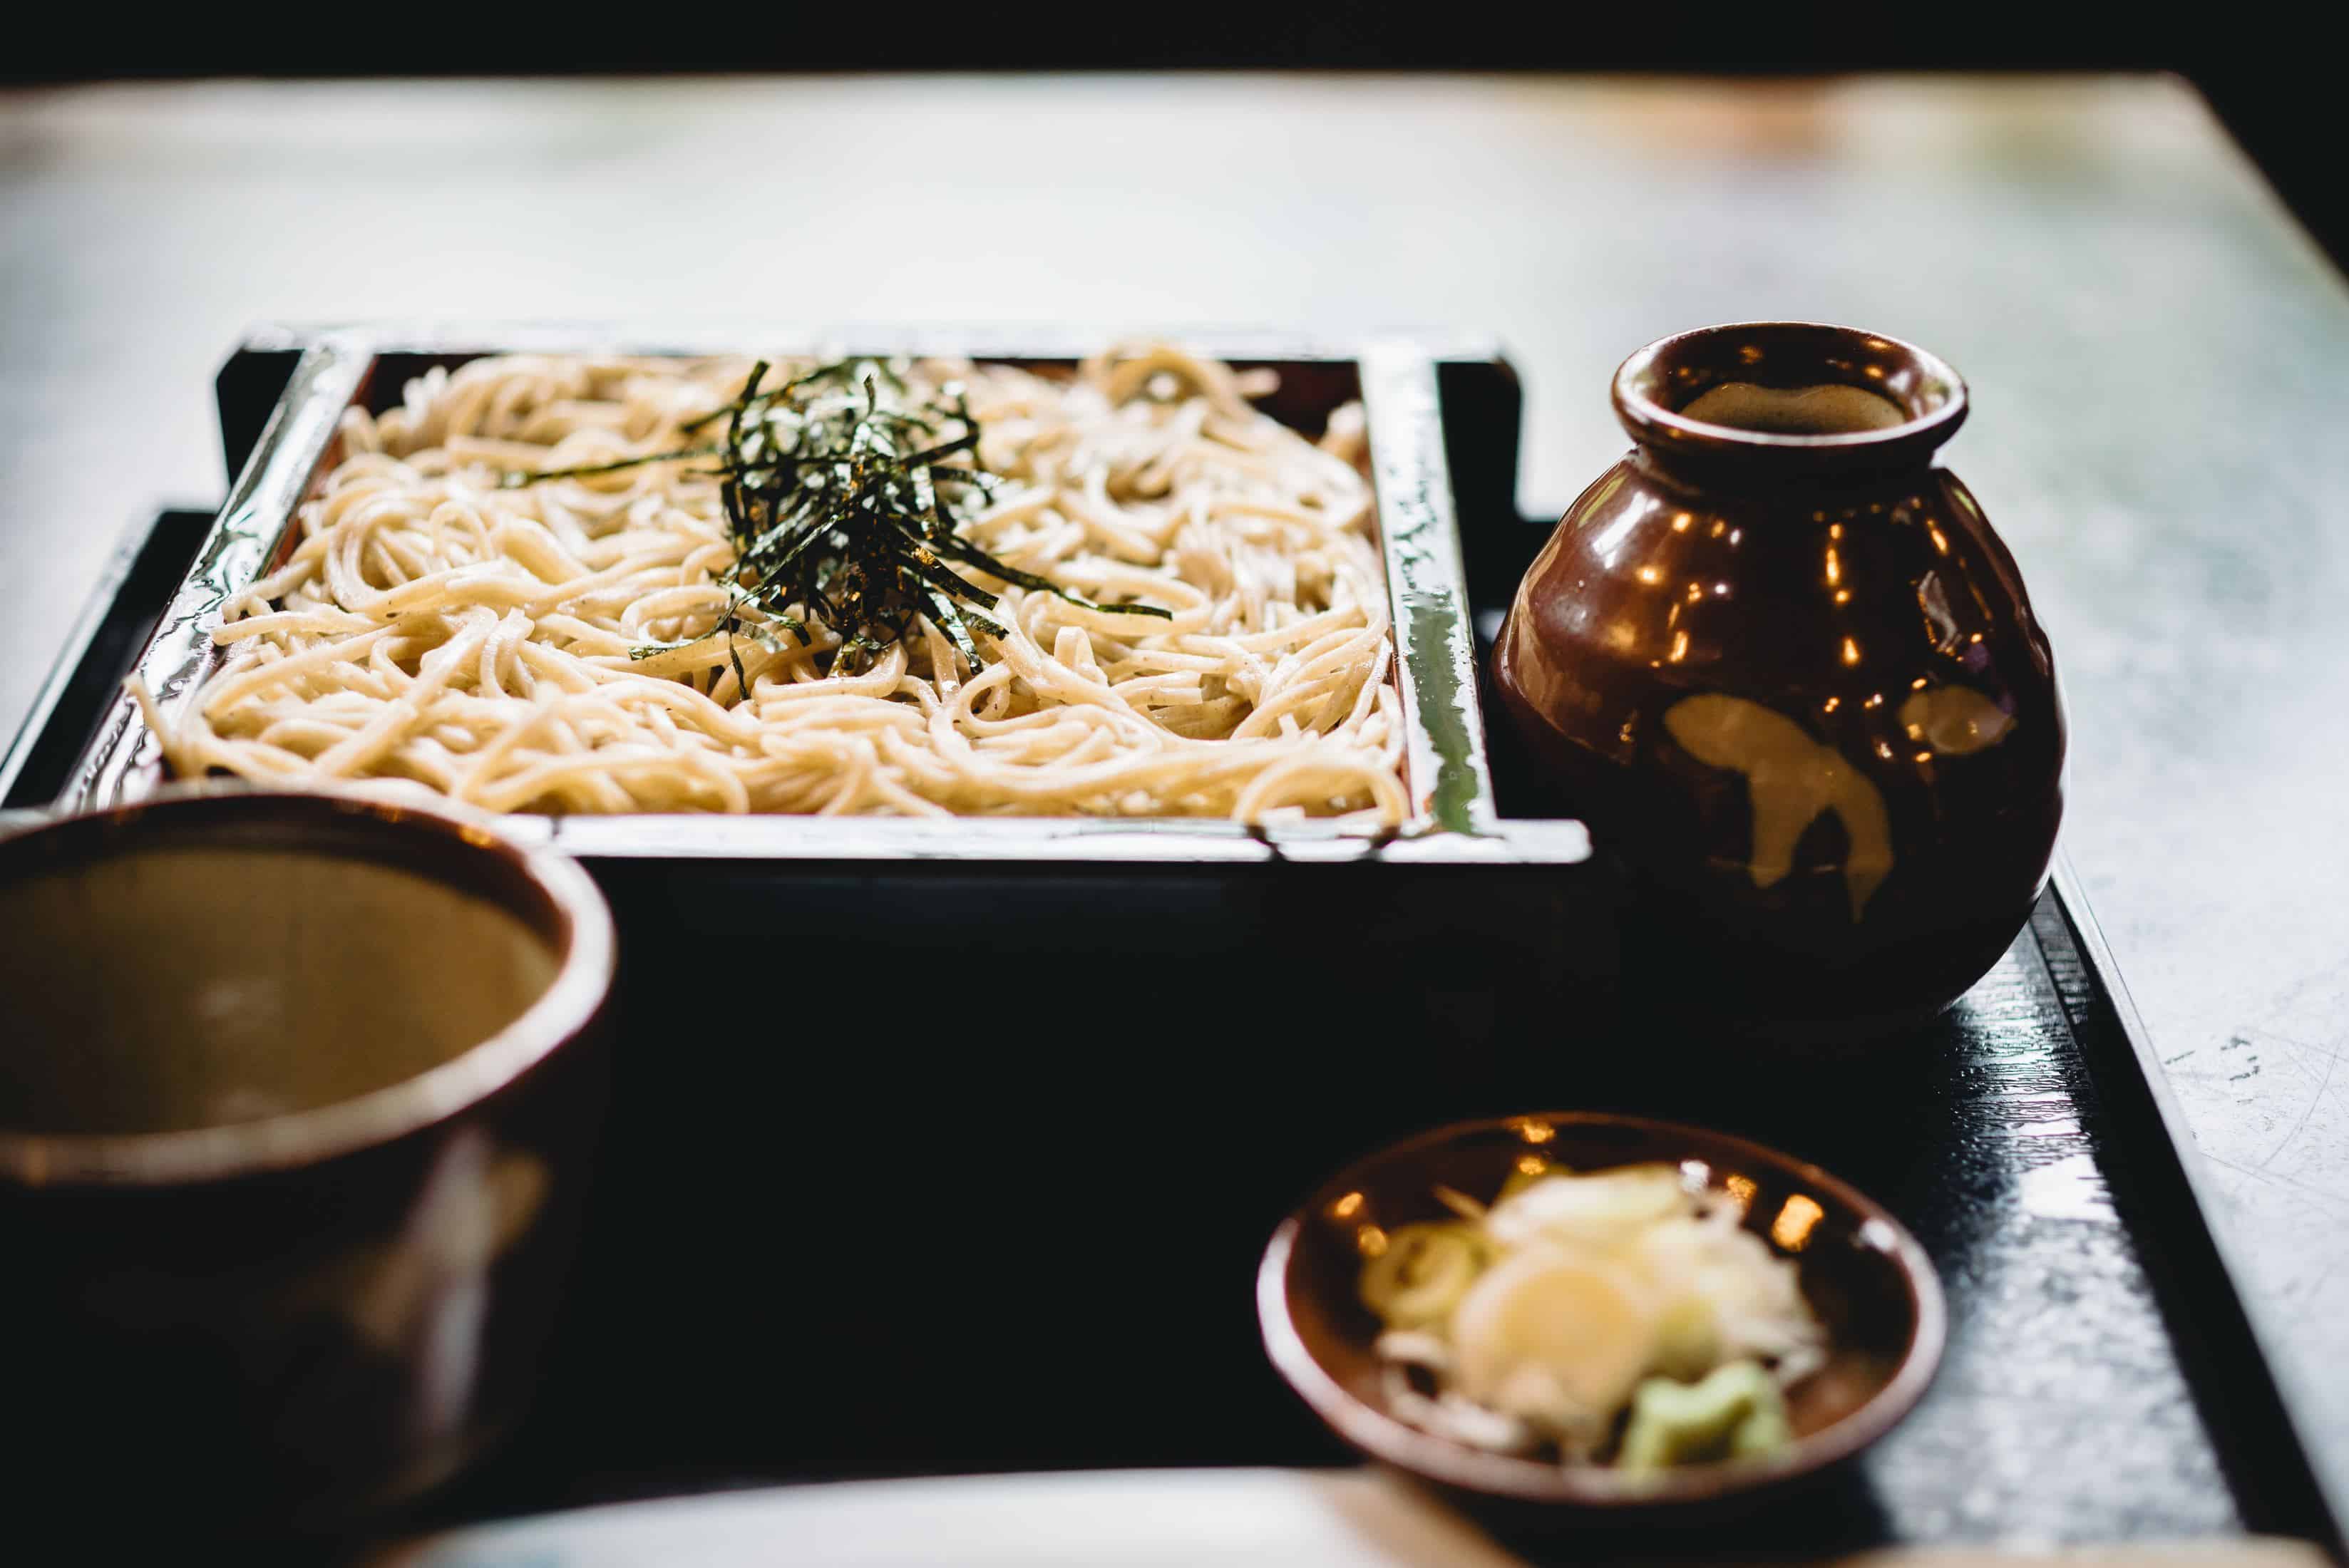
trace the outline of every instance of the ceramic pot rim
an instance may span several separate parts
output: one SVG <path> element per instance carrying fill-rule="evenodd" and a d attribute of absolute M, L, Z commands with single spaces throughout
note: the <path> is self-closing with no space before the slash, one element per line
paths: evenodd
<path fill-rule="evenodd" d="M 1777 321 L 1722 324 L 1672 335 L 1641 347 L 1621 362 L 1612 381 L 1612 398 L 1619 421 L 1640 447 L 1668 460 L 1679 457 L 1754 469 L 1816 472 L 1824 469 L 1879 469 L 1923 462 L 1962 425 L 1970 407 L 1966 383 L 1946 361 L 1912 343 L 1862 329 L 1823 323 Z M 1823 434 L 1760 431 L 1688 418 L 1677 411 L 1711 385 L 1750 372 L 1767 385 L 1840 384 L 1872 392 L 1899 406 L 1909 418 L 1882 428 Z"/>
<path fill-rule="evenodd" d="M 575 861 L 549 850 L 522 847 L 497 834 L 480 815 L 456 808 L 347 794 L 280 792 L 211 782 L 169 788 L 134 804 L 47 820 L 0 841 L 0 877 L 83 863 L 143 844 L 197 841 L 214 830 L 225 845 L 293 849 L 332 844 L 335 851 L 417 872 L 430 858 L 480 868 L 473 879 L 443 869 L 419 872 L 475 896 L 491 897 L 547 937 L 559 960 L 548 989 L 497 1032 L 420 1074 L 329 1104 L 222 1126 L 133 1133 L 36 1133 L 0 1128 L 0 1185 L 155 1187 L 236 1178 L 312 1164 L 387 1143 L 465 1110 L 495 1094 L 589 1029 L 607 1000 L 616 969 L 616 944 L 611 913 L 596 884 Z M 486 884 L 502 882 L 540 903 L 523 910 Z"/>

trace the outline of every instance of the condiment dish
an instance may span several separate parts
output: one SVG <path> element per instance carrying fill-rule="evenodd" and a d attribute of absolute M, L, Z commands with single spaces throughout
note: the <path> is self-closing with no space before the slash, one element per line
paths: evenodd
<path fill-rule="evenodd" d="M 1942 1352 L 1947 1322 L 1940 1284 L 1922 1247 L 1883 1207 L 1816 1167 L 1747 1140 L 1699 1129 L 1616 1114 L 1554 1112 L 1452 1124 L 1390 1146 L 1339 1171 L 1276 1230 L 1258 1270 L 1257 1306 L 1265 1344 L 1274 1366 L 1335 1433 L 1359 1450 L 1444 1490 L 1515 1501 L 1617 1512 L 1677 1511 L 1773 1491 L 1837 1467 L 1889 1431 L 1925 1393 Z M 1639 1472 L 1487 1451 L 1413 1428 L 1389 1410 L 1384 1364 L 1374 1348 L 1381 1326 L 1357 1296 L 1362 1263 L 1398 1225 L 1452 1218 L 1437 1188 L 1488 1200 L 1515 1170 L 1552 1165 L 1580 1172 L 1664 1161 L 1740 1205 L 1747 1226 L 1796 1263 L 1802 1291 L 1830 1336 L 1827 1363 L 1787 1391 L 1793 1444 L 1771 1457 Z"/>

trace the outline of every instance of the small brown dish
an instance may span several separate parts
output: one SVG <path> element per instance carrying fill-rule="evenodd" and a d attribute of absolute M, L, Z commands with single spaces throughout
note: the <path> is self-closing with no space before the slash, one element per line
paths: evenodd
<path fill-rule="evenodd" d="M 89 1542 L 96 1533 L 167 1531 L 177 1536 L 335 1527 L 439 1484 L 480 1455 L 516 1418 L 535 1382 L 574 1243 L 605 1087 L 604 1020 L 616 955 L 611 916 L 592 880 L 563 856 L 519 849 L 454 813 L 356 799 L 202 789 L 0 838 L 0 1242 L 8 1260 L 0 1337 L 10 1348 L 9 1412 L 22 1442 L 12 1509 Z"/>
<path fill-rule="evenodd" d="M 1739 1138 L 1684 1126 L 1614 1114 L 1562 1112 L 1453 1124 L 1385 1148 L 1333 1176 L 1275 1232 L 1258 1272 L 1257 1311 L 1267 1350 L 1277 1369 L 1336 1434 L 1358 1449 L 1444 1490 L 1485 1499 L 1602 1511 L 1609 1518 L 1710 1511 L 1709 1505 L 1749 1498 L 1826 1473 L 1885 1434 L 1912 1408 L 1932 1378 L 1946 1339 L 1944 1296 L 1930 1259 L 1910 1234 L 1878 1204 L 1817 1168 Z M 1368 1246 L 1397 1225 L 1454 1218 L 1434 1194 L 1438 1185 L 1485 1199 L 1530 1155 L 1579 1172 L 1663 1161 L 1743 1202 L 1747 1226 L 1797 1260 L 1801 1288 L 1830 1336 L 1828 1364 L 1788 1391 L 1794 1445 L 1773 1457 L 1633 1473 L 1598 1464 L 1571 1465 L 1486 1451 L 1421 1430 L 1390 1413 L 1376 1342 L 1381 1326 L 1359 1300 L 1356 1288 Z"/>

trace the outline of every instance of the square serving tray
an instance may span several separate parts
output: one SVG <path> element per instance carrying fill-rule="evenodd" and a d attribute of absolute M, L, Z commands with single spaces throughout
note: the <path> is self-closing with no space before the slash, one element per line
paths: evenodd
<path fill-rule="evenodd" d="M 1062 954 L 1126 954 L 1174 947 L 1211 962 L 1242 965 L 1277 944 L 1291 960 L 1378 973 L 1398 1016 L 1432 1005 L 1409 977 L 1435 965 L 1464 989 L 1518 992 L 1529 980 L 1603 995 L 1615 968 L 1611 893 L 1576 821 L 1500 820 L 1476 693 L 1475 652 L 1446 445 L 1447 430 L 1477 422 L 1461 405 L 1495 397 L 1514 441 L 1515 388 L 1489 344 L 1402 335 L 1338 346 L 1230 335 L 1195 344 L 1235 365 L 1277 370 L 1281 388 L 1265 406 L 1278 418 L 1314 432 L 1350 397 L 1363 401 L 1395 635 L 1412 820 L 1377 842 L 1308 820 L 1255 830 L 1220 820 L 1040 818 L 952 820 L 665 814 L 504 818 L 500 830 L 577 854 L 605 879 L 622 912 L 664 910 L 657 925 L 638 922 L 632 952 L 802 919 L 811 906 L 915 944 L 957 941 Z M 167 714 L 181 710 L 220 659 L 211 637 L 224 604 L 291 551 L 295 510 L 338 458 L 336 428 L 347 407 L 391 407 L 411 377 L 492 352 L 695 354 L 739 351 L 959 355 L 1036 366 L 1071 366 L 1113 335 L 855 331 L 825 335 L 545 326 L 374 326 L 257 331 L 218 377 L 225 454 L 236 480 L 134 665 Z M 129 696 L 117 690 L 58 787 L 59 805 L 88 808 L 135 799 L 163 781 L 160 752 Z"/>
<path fill-rule="evenodd" d="M 1264 407 L 1285 423 L 1317 432 L 1338 405 L 1359 397 L 1365 408 L 1407 739 L 1404 775 L 1413 813 L 1399 836 L 1367 851 L 1395 861 L 1526 861 L 1555 867 L 1586 860 L 1588 839 L 1572 824 L 1505 825 L 1497 820 L 1475 689 L 1474 640 L 1444 442 L 1443 385 L 1447 368 L 1496 365 L 1491 348 L 1448 339 L 1392 335 L 1338 346 L 1226 337 L 1197 346 L 1240 366 L 1277 370 L 1281 386 Z M 220 377 L 224 435 L 241 475 L 136 666 L 165 714 L 178 716 L 222 658 L 211 639 L 223 606 L 291 552 L 294 513 L 341 457 L 337 426 L 346 407 L 390 408 L 411 377 L 488 354 L 518 352 L 696 355 L 737 351 L 748 343 L 772 354 L 959 355 L 1037 367 L 1068 367 L 1112 335 L 863 332 L 795 343 L 771 331 L 687 335 L 649 330 L 513 326 L 448 328 L 372 325 L 324 330 L 265 329 L 251 338 Z M 516 818 L 516 831 L 590 856 L 923 857 L 1238 862 L 1357 857 L 1363 841 L 1308 821 L 1257 830 L 1202 820 L 990 819 L 940 825 L 908 820 L 643 815 Z M 90 807 L 132 800 L 161 780 L 161 756 L 132 701 L 118 696 L 64 786 L 67 799 Z M 263 396 L 272 399 L 257 426 L 253 410 Z"/>
<path fill-rule="evenodd" d="M 1951 1013 L 1828 1059 L 1748 1050 L 1692 1036 L 1616 989 L 1609 873 L 1477 704 L 1475 627 L 1494 625 L 1548 525 L 1515 511 L 1518 388 L 1490 346 L 1400 341 L 1339 351 L 1228 338 L 1203 347 L 1366 398 L 1392 582 L 1427 599 L 1413 645 L 1436 670 L 1404 673 L 1422 726 L 1437 690 L 1456 705 L 1455 797 L 1443 804 L 1444 738 L 1415 738 L 1416 833 L 1382 845 L 1204 824 L 968 824 L 988 832 L 818 834 L 827 824 L 642 817 L 622 826 L 519 821 L 583 857 L 612 901 L 622 935 L 620 1075 L 574 1298 L 533 1415 L 502 1454 L 397 1529 L 740 1483 L 1071 1467 L 1347 1462 L 1272 1374 L 1257 1344 L 1250 1288 L 1257 1253 L 1282 1212 L 1328 1171 L 1383 1140 L 1455 1117 L 1549 1108 L 1620 1109 L 1719 1126 L 1816 1161 L 1885 1201 L 1926 1243 L 1949 1291 L 1953 1332 L 1942 1374 L 1909 1421 L 1817 1492 L 1668 1550 L 1692 1561 L 1901 1542 L 2140 1542 L 2260 1530 L 2340 1543 L 2260 1334 L 2199 1199 L 2191 1148 L 2101 936 L 2064 868 L 2005 957 Z M 324 451 L 319 423 L 472 347 L 767 342 L 772 337 L 406 332 L 257 334 L 218 381 L 233 500 L 219 517 L 171 512 L 133 531 L 0 773 L 0 807 L 39 809 L 148 788 L 117 692 L 128 668 L 179 676 L 222 583 L 256 572 Z M 1660 1542 L 1583 1535 L 1513 1542 L 1537 1559 L 1658 1553 Z M 946 346 L 980 357 L 1068 359 L 1090 345 L 967 335 Z M 1426 551 L 1396 571 L 1398 534 Z"/>

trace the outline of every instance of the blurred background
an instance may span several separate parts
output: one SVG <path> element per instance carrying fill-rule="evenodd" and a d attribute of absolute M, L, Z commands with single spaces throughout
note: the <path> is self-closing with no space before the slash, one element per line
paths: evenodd
<path fill-rule="evenodd" d="M 2192 82 L 2338 263 L 2349 251 L 2349 181 L 2340 178 L 2339 71 L 2312 32 L 2326 6 L 1882 6 L 1847 5 L 1615 6 L 1446 4 L 1439 7 L 1363 5 L 1039 7 L 810 5 L 787 3 L 767 9 L 680 15 L 674 26 L 603 21 L 586 10 L 569 24 L 471 15 L 444 28 L 388 17 L 361 33 L 355 18 L 302 26 L 204 14 L 140 19 L 135 27 L 64 16 L 0 58 L 0 85 L 225 76 L 354 77 L 757 72 L 1268 70 L 1692 73 L 1742 77 L 1878 72 L 2172 72 Z"/>

